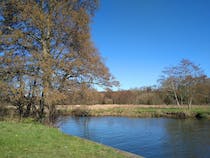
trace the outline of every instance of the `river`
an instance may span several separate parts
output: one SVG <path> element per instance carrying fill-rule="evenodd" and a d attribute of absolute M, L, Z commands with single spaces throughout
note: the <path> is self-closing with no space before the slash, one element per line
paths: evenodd
<path fill-rule="evenodd" d="M 175 119 L 161 118 L 139 118 L 117 117 L 63 117 L 58 123 L 60 130 L 67 134 L 74 135 L 79 137 L 84 138 L 126 151 L 149 158 L 155 158 L 159 157 L 164 158 L 210 158 L 210 121 L 208 120 Z"/>

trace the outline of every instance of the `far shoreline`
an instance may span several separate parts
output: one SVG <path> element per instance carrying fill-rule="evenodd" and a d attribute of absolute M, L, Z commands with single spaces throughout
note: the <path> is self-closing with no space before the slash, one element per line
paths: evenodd
<path fill-rule="evenodd" d="M 58 105 L 56 106 L 61 116 L 91 116 L 95 117 L 106 116 L 117 116 L 147 118 L 160 118 L 158 117 L 168 118 L 189 119 L 187 118 L 200 119 L 204 119 L 202 118 L 210 119 L 210 106 L 208 105 L 193 105 L 191 109 L 188 109 L 187 105 L 182 106 L 172 105 L 132 105 L 106 104 L 98 104 L 94 105 Z"/>

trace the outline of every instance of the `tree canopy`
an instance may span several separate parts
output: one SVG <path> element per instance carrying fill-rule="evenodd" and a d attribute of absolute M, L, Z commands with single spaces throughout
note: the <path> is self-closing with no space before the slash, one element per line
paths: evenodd
<path fill-rule="evenodd" d="M 113 86 L 116 82 L 105 65 L 100 55 L 91 40 L 90 29 L 90 23 L 98 4 L 97 0 L 13 0 L 2 0 L 0 3 L 0 83 L 1 91 L 0 95 L 15 105 L 19 111 L 20 116 L 25 115 L 29 115 L 31 110 L 42 119 L 44 113 L 45 107 L 48 107 L 49 115 L 53 114 L 55 109 L 54 106 L 56 102 L 64 98 L 66 94 L 71 93 L 82 85 L 91 86 L 95 84 L 103 86 Z"/>

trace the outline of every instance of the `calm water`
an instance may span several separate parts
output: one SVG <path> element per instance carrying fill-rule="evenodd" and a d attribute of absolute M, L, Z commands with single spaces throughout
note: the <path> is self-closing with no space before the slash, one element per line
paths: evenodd
<path fill-rule="evenodd" d="M 146 119 L 138 118 L 116 117 L 82 117 L 78 118 L 70 117 L 66 117 L 61 120 L 58 124 L 61 130 L 65 133 L 77 136 L 84 138 L 107 145 L 123 150 L 137 154 L 149 158 L 167 158 L 171 157 L 178 158 L 210 158 L 210 120 L 184 120 L 174 119 L 152 118 L 144 118 Z"/>

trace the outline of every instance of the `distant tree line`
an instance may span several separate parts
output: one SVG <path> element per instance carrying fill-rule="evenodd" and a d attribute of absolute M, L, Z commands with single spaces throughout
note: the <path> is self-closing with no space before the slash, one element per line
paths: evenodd
<path fill-rule="evenodd" d="M 177 105 L 176 99 L 171 91 L 164 88 L 148 87 L 144 87 L 142 88 L 138 88 L 134 89 L 126 90 L 113 91 L 109 90 L 102 92 L 98 92 L 97 90 L 93 89 L 89 89 L 84 92 L 86 93 L 82 93 L 85 91 L 78 91 L 73 94 L 68 96 L 65 100 L 64 100 L 59 104 L 73 105 L 80 104 L 84 105 L 103 104 L 134 104 L 155 105 Z M 191 105 L 210 105 L 210 79 L 206 79 L 205 83 L 197 85 L 196 90 L 196 92 L 193 98 Z M 186 97 L 179 106 L 184 105 L 188 105 L 188 102 Z M 181 94 L 178 93 L 178 98 L 181 102 Z"/>
<path fill-rule="evenodd" d="M 205 105 L 210 104 L 210 78 L 207 77 L 198 65 L 196 65 L 188 60 L 184 59 L 176 66 L 168 67 L 163 70 L 163 74 L 159 81 L 159 86 L 152 86 L 133 89 L 126 90 L 112 91 L 110 88 L 103 92 L 98 92 L 94 89 L 81 89 L 68 97 L 63 103 L 66 104 L 136 104 L 157 105 L 161 105 L 163 104 L 168 105 L 172 105 L 171 104 L 180 106 L 183 105 L 188 105 L 190 109 L 192 104 L 201 105 Z"/>

